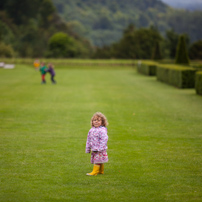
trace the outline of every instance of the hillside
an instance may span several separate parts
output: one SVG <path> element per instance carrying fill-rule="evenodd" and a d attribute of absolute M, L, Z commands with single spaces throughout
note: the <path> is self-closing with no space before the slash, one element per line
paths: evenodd
<path fill-rule="evenodd" d="M 162 1 L 171 6 L 175 8 L 181 9 L 192 10 L 202 10 L 202 0 L 177 0 L 179 1 L 173 0 L 162 0 Z"/>
<path fill-rule="evenodd" d="M 166 30 L 171 29 L 179 33 L 187 33 L 190 37 L 192 42 L 200 39 L 202 31 L 202 12 L 197 12 L 181 11 L 173 9 L 161 1 L 157 0 L 118 0 L 109 1 L 105 0 L 99 1 L 101 0 L 53 0 L 54 3 L 59 13 L 62 17 L 74 31 L 88 39 L 96 46 L 101 46 L 110 44 L 119 40 L 122 35 L 123 30 L 130 24 L 134 24 L 137 28 L 153 26 L 158 27 L 159 31 L 164 34 Z"/>
<path fill-rule="evenodd" d="M 50 56 L 49 43 L 49 39 L 55 34 L 59 32 L 63 32 L 68 36 L 74 41 L 74 52 L 78 53 L 78 56 L 82 57 L 91 50 L 91 48 L 88 41 L 80 36 L 71 29 L 63 19 L 59 16 L 57 11 L 52 1 L 53 0 L 33 0 L 31 4 L 28 0 L 15 1 L 1 0 L 0 3 L 0 57 L 11 57 L 15 56 L 20 57 L 41 57 Z"/>
<path fill-rule="evenodd" d="M 138 27 L 146 27 L 158 22 L 158 26 L 160 30 L 164 30 L 169 27 L 164 23 L 165 19 L 165 14 L 169 8 L 165 4 L 160 1 L 156 0 L 141 0 L 143 1 L 135 0 L 115 0 L 111 1 L 103 0 L 102 1 L 98 0 L 52 0 L 58 10 L 60 14 L 76 32 L 82 35 L 91 40 L 94 45 L 100 46 L 111 43 L 118 40 L 122 35 L 123 30 L 131 23 L 135 24 L 137 28 Z"/>

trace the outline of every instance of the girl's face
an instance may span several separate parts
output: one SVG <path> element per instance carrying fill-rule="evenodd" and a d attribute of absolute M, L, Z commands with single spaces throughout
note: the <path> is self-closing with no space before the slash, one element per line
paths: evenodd
<path fill-rule="evenodd" d="M 102 119 L 99 117 L 94 117 L 93 120 L 93 125 L 94 127 L 98 127 L 101 126 L 102 122 Z"/>

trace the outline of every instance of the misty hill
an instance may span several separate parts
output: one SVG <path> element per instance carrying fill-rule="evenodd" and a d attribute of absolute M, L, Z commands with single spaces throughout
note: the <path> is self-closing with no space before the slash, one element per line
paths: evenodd
<path fill-rule="evenodd" d="M 158 28 L 163 35 L 167 29 L 173 29 L 178 33 L 187 33 L 190 37 L 192 42 L 200 39 L 202 35 L 202 12 L 192 12 L 176 10 L 159 0 L 109 0 L 53 0 L 54 3 L 59 13 L 63 18 L 74 31 L 90 40 L 94 45 L 101 46 L 110 44 L 117 41 L 121 38 L 124 29 L 130 24 L 134 24 L 137 28 L 154 26 Z"/>
<path fill-rule="evenodd" d="M 164 18 L 165 14 L 169 8 L 167 5 L 158 0 L 118 0 L 56 0 L 52 0 L 58 10 L 59 13 L 78 34 L 82 35 L 91 40 L 93 44 L 100 46 L 111 43 L 115 41 L 119 40 L 122 35 L 123 30 L 131 23 L 135 24 L 136 27 L 146 27 L 156 23 L 158 20 L 158 25 L 159 29 L 163 31 L 169 27 L 164 23 L 165 19 Z"/>
<path fill-rule="evenodd" d="M 202 0 L 176 0 L 178 1 L 174 0 L 162 0 L 162 1 L 171 6 L 175 8 L 183 9 L 192 10 L 202 10 Z"/>

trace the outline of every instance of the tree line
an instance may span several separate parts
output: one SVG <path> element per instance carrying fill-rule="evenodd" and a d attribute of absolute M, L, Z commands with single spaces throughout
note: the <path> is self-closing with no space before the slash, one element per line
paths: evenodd
<path fill-rule="evenodd" d="M 180 34 L 172 29 L 168 29 L 164 36 L 158 26 L 142 27 L 136 26 L 131 23 L 123 30 L 122 35 L 116 42 L 101 46 L 94 46 L 85 38 L 77 33 L 68 22 L 66 22 L 59 16 L 57 11 L 51 0 L 33 0 L 31 4 L 29 0 L 22 0 L 19 2 L 15 0 L 0 0 L 0 57 L 44 57 L 67 58 L 117 58 L 150 59 L 174 58 L 176 54 L 176 48 Z M 185 33 L 185 39 L 187 46 L 189 49 L 189 55 L 191 59 L 202 59 L 202 40 L 191 42 L 189 35 Z M 143 10 L 148 11 L 149 7 L 149 4 L 153 5 L 154 1 L 143 1 L 138 6 Z M 116 13 L 119 11 L 115 1 L 111 1 L 112 5 L 107 1 L 102 0 L 102 4 L 111 5 L 111 9 Z M 69 1 L 69 3 L 73 9 L 76 1 L 77 6 L 83 7 L 83 4 L 79 4 L 79 0 Z M 162 4 L 157 4 L 158 0 L 154 2 L 158 5 L 160 10 L 168 9 Z M 110 25 L 105 21 L 103 15 L 103 22 L 99 22 L 106 27 Z M 85 0 L 87 8 L 93 2 L 90 0 Z M 101 36 L 103 34 L 103 30 L 98 29 Z M 137 1 L 130 0 L 131 4 Z M 123 2 L 119 1 L 124 8 Z M 99 23 L 94 25 L 99 27 Z M 62 11 L 63 7 L 60 8 Z"/>
<path fill-rule="evenodd" d="M 88 56 L 92 48 L 89 42 L 85 39 L 74 32 L 60 16 L 59 16 L 55 7 L 51 0 L 32 0 L 31 2 L 28 0 L 22 0 L 18 1 L 14 0 L 1 0 L 0 3 L 0 56 L 5 57 L 11 57 L 15 56 L 20 57 L 50 57 L 54 54 L 51 52 L 50 39 L 53 35 L 59 32 L 65 33 L 73 41 L 72 45 L 76 46 L 73 56 L 79 56 L 83 57 Z M 68 53 L 65 57 L 69 57 Z"/>
<path fill-rule="evenodd" d="M 202 59 L 202 40 L 197 41 L 193 43 L 190 43 L 189 35 L 185 34 L 182 35 L 177 33 L 172 30 L 167 30 L 165 36 L 162 36 L 158 29 L 152 26 L 148 28 L 137 28 L 131 24 L 124 30 L 122 38 L 119 41 L 108 46 L 98 47 L 95 53 L 93 54 L 93 58 L 111 58 L 134 59 L 152 59 L 156 60 L 165 59 L 175 59 L 176 55 L 177 47 L 180 37 L 183 36 L 185 41 L 186 46 L 186 50 L 191 60 L 192 59 Z"/>
<path fill-rule="evenodd" d="M 202 11 L 191 11 L 175 9 L 168 6 L 159 0 L 95 0 L 53 0 L 54 3 L 60 15 L 67 21 L 69 26 L 78 33 L 91 41 L 93 45 L 101 47 L 105 45 L 109 45 L 121 39 L 123 30 L 131 23 L 138 28 L 149 28 L 151 25 L 157 27 L 161 34 L 165 35 L 166 31 L 172 29 L 179 34 L 187 33 L 189 35 L 191 43 L 201 39 L 202 27 Z"/>

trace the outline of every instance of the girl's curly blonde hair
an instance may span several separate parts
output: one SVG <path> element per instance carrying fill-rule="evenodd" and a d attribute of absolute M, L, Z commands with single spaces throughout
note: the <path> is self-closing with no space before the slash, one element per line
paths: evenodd
<path fill-rule="evenodd" d="M 104 114 L 101 113 L 101 112 L 97 112 L 92 116 L 91 121 L 91 125 L 93 128 L 93 120 L 96 116 L 97 117 L 101 118 L 102 122 L 102 124 L 101 125 L 105 127 L 109 124 L 108 123 L 107 119 Z"/>

